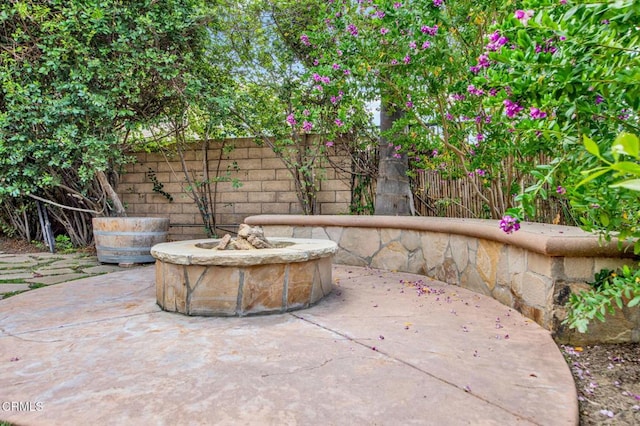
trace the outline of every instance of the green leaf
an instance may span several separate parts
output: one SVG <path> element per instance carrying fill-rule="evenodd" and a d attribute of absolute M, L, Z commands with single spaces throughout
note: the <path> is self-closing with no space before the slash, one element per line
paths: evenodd
<path fill-rule="evenodd" d="M 587 320 L 583 320 L 582 321 L 578 321 L 572 325 L 576 328 L 580 333 L 586 333 L 588 329 L 588 322 Z"/>
<path fill-rule="evenodd" d="M 612 149 L 613 151 L 617 146 L 621 153 L 637 158 L 640 156 L 640 139 L 636 135 L 625 132 L 621 132 L 616 138 L 613 144 Z"/>
<path fill-rule="evenodd" d="M 600 151 L 598 146 L 597 143 L 590 138 L 586 135 L 583 135 L 583 143 L 585 147 L 586 150 L 593 155 L 599 158 L 601 158 Z"/>
<path fill-rule="evenodd" d="M 616 304 L 620 310 L 621 309 L 622 309 L 624 305 L 623 304 L 622 298 L 620 296 L 616 296 L 615 299 Z"/>
<path fill-rule="evenodd" d="M 640 304 L 640 295 L 639 295 L 635 297 L 630 301 L 629 300 L 628 307 L 630 307 L 630 308 L 635 306 L 639 304 Z"/>
<path fill-rule="evenodd" d="M 609 172 L 611 170 L 608 168 L 600 168 L 598 169 L 594 169 L 587 172 L 588 173 L 592 173 L 588 175 L 588 176 L 578 183 L 576 187 L 579 187 L 587 183 L 592 180 L 597 178 Z M 598 170 L 596 171 L 594 173 L 594 170 Z"/>
<path fill-rule="evenodd" d="M 578 7 L 577 5 L 573 7 L 566 12 L 563 18 L 564 21 L 569 21 L 570 18 L 574 16 L 579 9 L 579 5 Z"/>
<path fill-rule="evenodd" d="M 548 197 L 547 190 L 545 188 L 541 187 L 540 188 L 539 192 L 538 196 L 539 195 L 541 199 L 546 200 Z"/>
<path fill-rule="evenodd" d="M 519 30 L 517 34 L 517 38 L 518 44 L 521 48 L 525 48 L 525 49 L 531 45 L 531 40 L 526 30 Z"/>
<path fill-rule="evenodd" d="M 640 179 L 631 179 L 633 180 L 629 180 L 620 182 L 610 185 L 610 187 L 615 188 L 624 188 L 640 192 Z"/>
<path fill-rule="evenodd" d="M 612 165 L 611 168 L 615 170 L 620 172 L 634 174 L 640 176 L 640 164 L 634 163 L 635 162 L 622 161 L 624 162 L 619 162 Z"/>

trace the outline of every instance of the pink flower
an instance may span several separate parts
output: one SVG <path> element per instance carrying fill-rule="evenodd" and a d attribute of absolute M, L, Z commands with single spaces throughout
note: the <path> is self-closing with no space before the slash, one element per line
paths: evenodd
<path fill-rule="evenodd" d="M 484 47 L 488 51 L 497 51 L 501 49 L 501 47 L 509 41 L 506 37 L 500 35 L 499 31 L 496 31 L 490 35 L 489 38 L 489 43 Z"/>
<path fill-rule="evenodd" d="M 334 142 L 332 141 L 328 141 L 324 144 L 328 147 L 330 147 L 334 146 Z"/>
<path fill-rule="evenodd" d="M 470 84 L 467 89 L 468 93 L 469 93 L 473 95 L 480 96 L 484 95 L 484 91 L 481 89 L 477 88 L 472 84 Z"/>
<path fill-rule="evenodd" d="M 516 103 L 508 99 L 507 98 L 504 102 L 505 108 L 505 113 L 509 118 L 513 118 L 523 110 L 523 107 Z"/>
<path fill-rule="evenodd" d="M 431 47 L 431 43 L 429 41 L 425 41 L 422 45 L 422 49 L 427 49 Z"/>
<path fill-rule="evenodd" d="M 475 65 L 471 67 L 469 67 L 469 71 L 470 71 L 475 74 L 478 74 L 482 68 L 488 68 L 492 64 L 489 62 L 489 58 L 486 53 L 483 54 L 479 56 L 478 57 L 478 65 Z"/>
<path fill-rule="evenodd" d="M 334 120 L 335 124 L 339 127 L 342 127 L 344 124 L 339 118 Z"/>
<path fill-rule="evenodd" d="M 296 121 L 293 113 L 291 113 L 286 117 L 286 121 L 292 126 L 293 126 L 297 123 Z"/>
<path fill-rule="evenodd" d="M 306 46 L 310 46 L 310 43 L 309 38 L 306 34 L 302 34 L 300 37 L 301 42 Z"/>
<path fill-rule="evenodd" d="M 515 18 L 521 21 L 523 25 L 527 25 L 528 20 L 532 18 L 535 12 L 532 10 L 522 11 L 524 10 L 516 10 L 515 15 L 514 13 Z"/>
<path fill-rule="evenodd" d="M 411 61 L 411 57 L 408 55 L 407 55 L 403 58 L 403 62 L 406 64 L 409 64 Z"/>
<path fill-rule="evenodd" d="M 417 45 L 415 41 L 411 41 L 409 44 L 409 46 L 411 49 L 415 49 L 417 46 Z"/>
<path fill-rule="evenodd" d="M 519 220 L 509 215 L 505 215 L 502 219 L 499 224 L 500 227 L 505 233 L 510 234 L 514 232 L 514 231 L 518 231 L 520 228 Z"/>
<path fill-rule="evenodd" d="M 380 29 L 380 33 L 383 35 L 387 34 L 389 31 L 390 30 L 384 27 Z"/>
<path fill-rule="evenodd" d="M 409 109 L 413 108 L 414 105 L 412 101 L 407 101 L 406 103 L 406 107 Z"/>
<path fill-rule="evenodd" d="M 303 110 L 302 114 L 305 116 L 309 116 L 310 115 L 310 111 L 308 109 L 304 109 L 306 110 Z"/>
<path fill-rule="evenodd" d="M 611 418 L 615 417 L 615 414 L 610 410 L 603 409 L 599 411 L 600 414 L 607 417 Z"/>
<path fill-rule="evenodd" d="M 438 26 L 436 25 L 432 27 L 430 27 L 425 25 L 421 27 L 421 32 L 429 35 L 434 36 L 437 34 L 438 30 Z"/>
<path fill-rule="evenodd" d="M 530 114 L 531 118 L 536 119 L 542 119 L 547 117 L 547 113 L 542 111 L 539 109 L 534 107 L 530 107 Z"/>
<path fill-rule="evenodd" d="M 309 132 L 312 130 L 313 126 L 312 122 L 304 121 L 302 127 L 302 128 L 305 132 Z"/>
<path fill-rule="evenodd" d="M 486 54 L 483 54 L 478 57 L 478 67 L 483 68 L 489 68 L 490 64 L 488 57 Z"/>
<path fill-rule="evenodd" d="M 443 2 L 443 0 L 433 0 L 433 5 L 438 8 L 442 6 Z"/>

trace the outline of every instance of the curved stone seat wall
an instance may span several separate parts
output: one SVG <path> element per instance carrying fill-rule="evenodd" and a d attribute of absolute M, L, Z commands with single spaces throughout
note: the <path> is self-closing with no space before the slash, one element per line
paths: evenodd
<path fill-rule="evenodd" d="M 601 244 L 598 237 L 573 227 L 534 223 L 524 223 L 521 230 L 512 234 L 506 234 L 499 229 L 498 221 L 488 220 L 421 217 L 260 215 L 248 217 L 245 223 L 263 226 L 267 237 L 286 237 L 330 239 L 338 244 L 338 251 L 334 258 L 334 263 L 358 266 L 367 266 L 394 271 L 417 273 L 489 296 L 520 312 L 552 332 L 558 342 L 581 343 L 640 341 L 640 310 L 626 308 L 607 318 L 607 322 L 592 321 L 588 334 L 580 334 L 561 324 L 566 314 L 564 306 L 571 292 L 587 289 L 596 272 L 604 268 L 614 269 L 624 264 L 638 264 L 630 252 L 620 252 L 614 242 Z"/>

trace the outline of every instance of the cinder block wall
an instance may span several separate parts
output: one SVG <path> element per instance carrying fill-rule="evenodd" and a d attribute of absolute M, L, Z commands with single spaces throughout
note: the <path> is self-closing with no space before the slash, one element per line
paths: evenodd
<path fill-rule="evenodd" d="M 217 231 L 220 236 L 227 230 L 232 230 L 248 216 L 260 214 L 298 214 L 302 213 L 295 190 L 294 180 L 284 164 L 269 147 L 256 145 L 254 138 L 226 140 L 225 145 L 235 147 L 221 156 L 222 141 L 211 142 L 208 152 L 208 176 L 213 179 L 219 169 L 219 176 L 238 180 L 242 186 L 234 189 L 232 181 L 221 181 L 216 184 L 216 224 L 221 227 Z M 182 240 L 206 237 L 198 207 L 189 194 L 187 181 L 178 156 L 167 158 L 161 153 L 135 153 L 136 163 L 129 165 L 121 177 L 118 190 L 130 216 L 159 217 L 169 217 L 171 224 L 169 240 Z M 320 191 L 317 197 L 320 214 L 345 214 L 349 212 L 350 192 L 348 175 L 337 171 L 325 162 L 323 170 L 318 170 L 318 175 L 324 176 L 320 181 Z M 201 180 L 203 168 L 201 145 L 196 143 L 192 151 L 187 152 L 185 156 L 187 167 L 194 176 Z M 150 174 L 150 170 L 162 186 L 161 190 L 174 197 L 171 202 L 156 189 Z M 334 161 L 348 161 L 347 159 L 333 158 Z"/>

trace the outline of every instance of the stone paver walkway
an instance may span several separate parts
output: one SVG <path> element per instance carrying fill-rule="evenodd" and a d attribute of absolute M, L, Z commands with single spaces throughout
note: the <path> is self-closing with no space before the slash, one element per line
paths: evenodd
<path fill-rule="evenodd" d="M 116 424 L 164 425 L 517 425 L 575 425 L 578 421 L 577 399 L 571 373 L 548 331 L 492 299 L 415 275 L 337 265 L 334 269 L 335 290 L 311 309 L 268 316 L 237 318 L 190 317 L 161 311 L 155 303 L 154 268 L 145 267 L 77 280 L 31 291 L 0 301 L 0 419 L 25 425 Z"/>
<path fill-rule="evenodd" d="M 99 263 L 96 257 L 80 253 L 61 254 L 57 253 L 52 254 L 47 252 L 22 254 L 18 255 L 0 252 L 0 299 L 14 295 L 32 289 L 102 274 L 124 270 L 116 265 L 107 265 Z"/>

